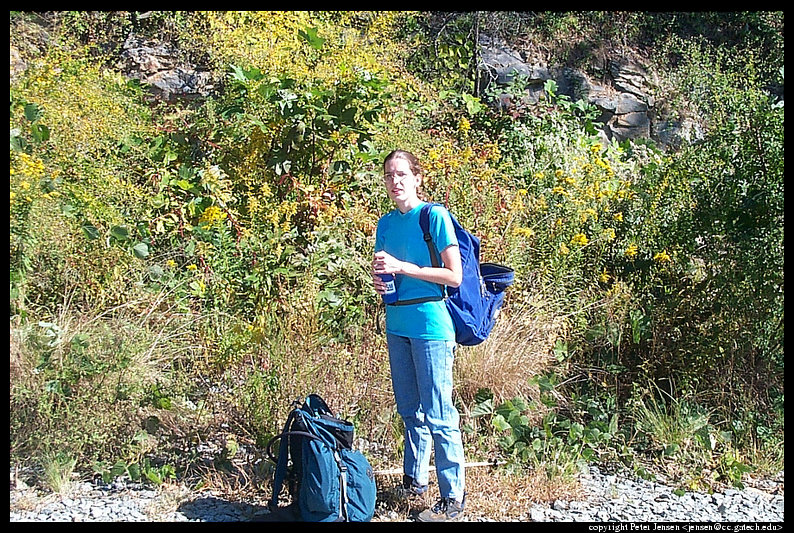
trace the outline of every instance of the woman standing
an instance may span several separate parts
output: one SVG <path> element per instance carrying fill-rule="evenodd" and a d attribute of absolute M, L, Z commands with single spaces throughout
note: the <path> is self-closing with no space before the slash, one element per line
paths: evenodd
<path fill-rule="evenodd" d="M 430 212 L 430 231 L 442 260 L 442 267 L 432 267 L 427 245 L 419 225 L 419 214 L 424 203 L 417 195 L 422 179 L 421 169 L 417 158 L 409 152 L 398 150 L 389 153 L 384 162 L 384 181 L 389 197 L 397 206 L 378 221 L 372 273 L 374 288 L 380 294 L 385 294 L 386 286 L 379 274 L 393 274 L 399 302 L 386 306 L 386 329 L 393 389 L 398 412 L 405 424 L 404 487 L 417 494 L 425 493 L 428 486 L 430 455 L 434 450 L 440 498 L 435 505 L 418 515 L 419 521 L 442 521 L 457 520 L 462 516 L 465 499 L 464 455 L 458 413 L 452 401 L 455 338 L 454 325 L 444 302 L 441 285 L 456 287 L 461 284 L 462 274 L 460 254 L 451 219 L 447 211 L 436 205 Z M 401 301 L 427 298 L 432 301 L 399 305 Z"/>

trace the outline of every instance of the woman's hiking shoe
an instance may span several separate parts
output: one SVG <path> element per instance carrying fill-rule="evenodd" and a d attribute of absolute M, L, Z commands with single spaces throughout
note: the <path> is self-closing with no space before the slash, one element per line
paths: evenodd
<path fill-rule="evenodd" d="M 415 479 L 407 475 L 403 475 L 403 484 L 402 486 L 403 490 L 410 494 L 417 495 L 421 495 L 425 494 L 428 489 L 428 485 L 422 485 L 418 483 Z"/>
<path fill-rule="evenodd" d="M 447 498 L 442 498 L 434 505 L 430 508 L 423 511 L 417 516 L 418 521 L 427 522 L 443 522 L 456 521 L 462 519 L 465 501 L 465 494 L 463 501 L 458 501 Z"/>

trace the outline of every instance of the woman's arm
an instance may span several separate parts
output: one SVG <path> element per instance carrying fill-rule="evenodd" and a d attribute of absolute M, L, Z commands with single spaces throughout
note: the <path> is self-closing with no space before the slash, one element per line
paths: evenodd
<path fill-rule="evenodd" d="M 373 274 L 401 274 L 433 283 L 454 287 L 458 287 L 462 281 L 462 268 L 459 247 L 455 245 L 450 245 L 441 252 L 441 256 L 444 267 L 421 267 L 415 264 L 399 260 L 384 251 L 375 253 L 373 264 Z"/>

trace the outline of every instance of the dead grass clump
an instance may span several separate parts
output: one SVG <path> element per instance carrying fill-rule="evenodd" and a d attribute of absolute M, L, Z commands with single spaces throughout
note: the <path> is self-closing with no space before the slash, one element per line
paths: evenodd
<path fill-rule="evenodd" d="M 535 504 L 545 505 L 558 499 L 565 500 L 575 500 L 583 497 L 578 481 L 558 476 L 551 478 L 541 469 L 528 471 L 512 472 L 506 468 L 467 468 L 466 473 L 466 521 L 476 521 L 479 517 L 489 521 L 516 521 L 528 519 L 530 508 Z M 435 476 L 431 471 L 430 490 L 423 497 L 413 496 L 407 497 L 401 494 L 398 488 L 402 476 L 379 476 L 377 480 L 379 489 L 376 513 L 373 521 L 410 521 L 415 514 L 433 504 L 438 495 Z"/>
<path fill-rule="evenodd" d="M 486 468 L 480 469 L 472 469 L 466 471 L 467 499 L 467 513 L 471 516 L 480 516 L 499 521 L 509 521 L 527 517 L 532 504 L 546 504 L 558 499 L 567 500 L 576 499 L 582 494 L 578 481 L 559 476 L 550 477 L 541 469 L 511 473 L 507 470 Z"/>
<path fill-rule="evenodd" d="M 503 311 L 488 339 L 477 346 L 460 348 L 457 352 L 455 365 L 457 392 L 465 405 L 471 405 L 478 390 L 482 388 L 488 389 L 494 394 L 494 404 L 519 396 L 527 396 L 529 379 L 545 370 L 553 360 L 551 356 L 554 343 L 563 331 L 564 323 L 562 319 L 538 313 L 527 307 Z"/>

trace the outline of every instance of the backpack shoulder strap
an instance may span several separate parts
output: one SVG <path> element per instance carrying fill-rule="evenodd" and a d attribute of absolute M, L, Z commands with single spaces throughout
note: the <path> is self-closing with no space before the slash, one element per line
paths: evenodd
<path fill-rule="evenodd" d="M 422 208 L 419 221 L 429 253 L 432 267 L 440 267 L 441 263 L 441 258 L 437 247 L 433 241 L 429 226 L 429 219 L 432 208 L 437 205 L 441 207 L 441 204 L 435 203 L 427 203 Z M 439 284 L 443 295 L 446 295 L 447 290 L 445 285 Z"/>
<path fill-rule="evenodd" d="M 439 267 L 441 262 L 440 261 L 439 253 L 435 245 L 432 240 L 432 235 L 430 234 L 429 223 L 430 210 L 436 205 L 441 205 L 436 203 L 427 203 L 421 208 L 419 222 L 429 253 L 432 267 Z"/>
<path fill-rule="evenodd" d="M 268 443 L 267 448 L 269 455 L 271 452 L 271 446 L 277 439 L 281 439 L 278 457 L 274 475 L 273 490 L 269 506 L 271 510 L 278 508 L 278 499 L 284 479 L 286 478 L 287 464 L 289 452 L 288 443 L 288 438 L 283 438 L 289 435 L 292 423 L 297 415 L 296 410 L 292 410 L 287 418 L 282 434 L 275 436 Z"/>

